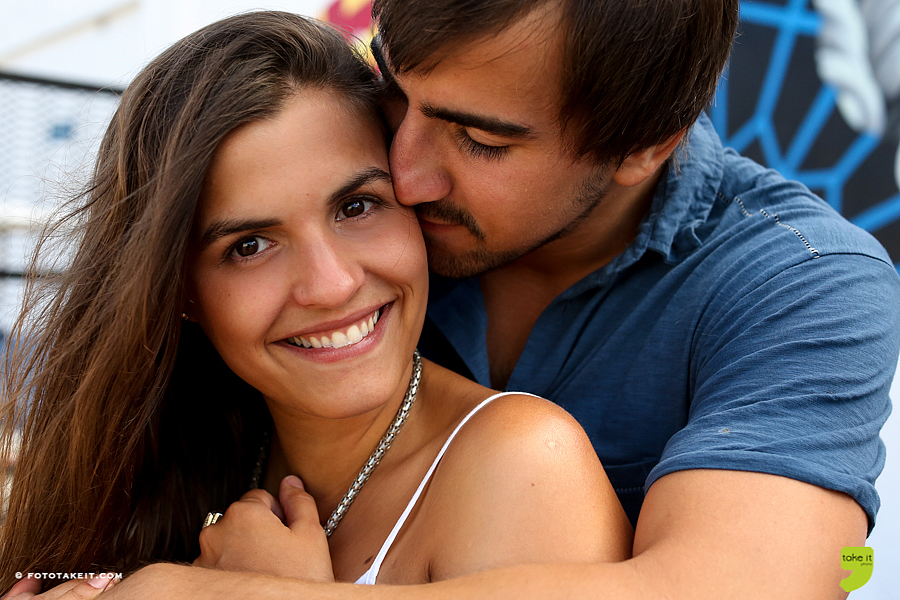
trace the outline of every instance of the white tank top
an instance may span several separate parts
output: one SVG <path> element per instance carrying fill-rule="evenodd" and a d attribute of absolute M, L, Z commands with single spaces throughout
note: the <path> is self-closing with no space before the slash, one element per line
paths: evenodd
<path fill-rule="evenodd" d="M 494 395 L 484 400 L 465 416 L 450 435 L 442 447 L 408 504 L 379 551 L 370 567 L 355 583 L 367 585 L 374 585 L 382 564 L 396 537 L 401 529 L 450 444 L 460 430 L 472 416 L 493 400 L 506 395 L 533 395 L 521 392 L 502 392 Z"/>

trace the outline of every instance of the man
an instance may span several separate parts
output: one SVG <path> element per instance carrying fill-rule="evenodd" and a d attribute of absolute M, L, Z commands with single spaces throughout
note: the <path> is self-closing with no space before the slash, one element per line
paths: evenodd
<path fill-rule="evenodd" d="M 635 527 L 634 559 L 618 564 L 521 566 L 424 586 L 403 588 L 327 585 L 163 565 L 147 568 L 111 591 L 111 596 L 135 597 L 150 589 L 158 597 L 236 596 L 318 598 L 837 598 L 846 596 L 839 586 L 841 547 L 863 545 L 879 505 L 873 484 L 885 461 L 878 433 L 891 408 L 887 395 L 900 343 L 900 281 L 883 249 L 802 188 L 722 148 L 702 110 L 710 100 L 734 33 L 738 0 L 657 2 L 622 0 L 377 0 L 374 9 L 381 28 L 382 68 L 398 95 L 388 112 L 395 133 L 390 154 L 395 188 L 401 202 L 416 206 L 428 247 L 433 283 L 429 320 L 421 346 L 426 355 L 495 388 L 531 391 L 552 399 L 573 413 L 586 428 Z M 91 595 L 85 584 L 75 594 Z"/>

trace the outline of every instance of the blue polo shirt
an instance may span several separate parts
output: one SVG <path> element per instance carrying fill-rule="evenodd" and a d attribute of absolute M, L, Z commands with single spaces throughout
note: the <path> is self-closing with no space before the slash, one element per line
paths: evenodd
<path fill-rule="evenodd" d="M 888 392 L 900 349 L 900 277 L 885 251 L 871 236 L 851 224 L 803 186 L 724 148 L 705 115 L 693 127 L 687 147 L 659 184 L 651 207 L 633 243 L 620 255 L 558 296 L 538 318 L 506 389 L 540 394 L 568 410 L 585 428 L 630 519 L 635 523 L 646 491 L 658 478 L 678 470 L 703 468 L 753 471 L 780 475 L 849 494 L 865 509 L 871 530 L 880 503 L 873 483 L 885 464 L 885 448 L 878 435 L 891 410 Z M 424 355 L 490 387 L 486 343 L 487 318 L 478 279 L 451 280 L 432 275 L 428 317 L 420 346 Z"/>

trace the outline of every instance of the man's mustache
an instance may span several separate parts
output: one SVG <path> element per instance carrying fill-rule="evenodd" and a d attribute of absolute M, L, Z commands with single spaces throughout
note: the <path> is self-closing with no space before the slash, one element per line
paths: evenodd
<path fill-rule="evenodd" d="M 415 207 L 416 215 L 426 220 L 449 225 L 456 225 L 464 227 L 469 233 L 479 241 L 483 241 L 485 237 L 483 232 L 474 217 L 469 212 L 462 208 L 446 201 L 437 201 L 417 204 Z"/>

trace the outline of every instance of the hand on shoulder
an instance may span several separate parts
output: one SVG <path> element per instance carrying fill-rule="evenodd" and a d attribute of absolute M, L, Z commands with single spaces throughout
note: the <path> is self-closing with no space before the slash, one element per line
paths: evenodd
<path fill-rule="evenodd" d="M 200 534 L 201 555 L 194 562 L 195 566 L 233 571 L 244 571 L 323 582 L 334 581 L 327 539 L 320 525 L 314 500 L 304 489 L 299 479 L 292 476 L 281 481 L 279 501 L 264 490 L 256 489 L 247 492 L 241 499 L 230 506 L 223 517 L 213 525 L 205 527 Z"/>

